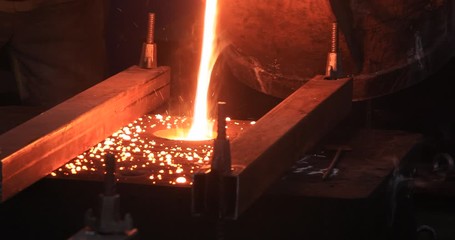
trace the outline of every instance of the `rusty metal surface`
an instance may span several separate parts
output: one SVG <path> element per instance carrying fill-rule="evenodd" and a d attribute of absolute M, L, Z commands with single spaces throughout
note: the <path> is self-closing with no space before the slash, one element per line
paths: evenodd
<path fill-rule="evenodd" d="M 302 152 L 308 151 L 338 123 L 349 113 L 351 107 L 352 79 L 330 80 L 323 80 L 323 76 L 318 76 L 311 80 L 273 109 L 264 116 L 251 128 L 246 131 L 231 143 L 231 157 L 233 169 L 232 173 L 224 177 L 225 186 L 223 190 L 225 196 L 229 196 L 230 200 L 225 208 L 229 210 L 226 217 L 236 219 L 243 212 L 283 173 L 290 167 L 297 156 Z M 205 172 L 199 172 L 193 186 L 195 199 L 199 193 L 203 191 L 205 179 L 200 176 Z"/>
<path fill-rule="evenodd" d="M 220 31 L 221 40 L 231 45 L 222 53 L 227 59 L 226 63 L 237 78 L 250 87 L 267 94 L 282 98 L 286 97 L 314 76 L 325 73 L 326 58 L 330 48 L 331 36 L 330 26 L 335 19 L 328 0 L 277 1 L 245 0 L 234 0 L 232 1 L 220 1 L 219 6 L 220 11 L 219 26 L 223 26 Z M 342 50 L 346 52 L 346 47 L 342 46 Z"/>
<path fill-rule="evenodd" d="M 170 90 L 169 84 L 170 78 L 170 70 L 167 66 L 151 70 L 146 70 L 133 66 L 81 93 L 0 136 L 1 182 L 1 200 L 4 201 L 45 176 L 90 146 L 98 142 L 116 130 L 121 126 L 154 109 L 162 104 L 169 98 Z"/>
<path fill-rule="evenodd" d="M 267 2 L 259 0 L 234 0 L 220 2 L 220 25 L 222 26 L 221 39 L 231 46 L 223 52 L 227 64 L 238 80 L 255 89 L 283 99 L 316 74 L 323 74 L 326 55 L 330 48 L 330 27 L 332 21 L 338 21 L 340 29 L 340 45 L 341 63 L 345 74 L 354 77 L 354 90 L 353 99 L 358 100 L 368 99 L 392 93 L 416 84 L 441 68 L 455 53 L 452 42 L 455 38 L 455 5 L 450 1 L 421 0 L 417 1 L 374 0 L 362 1 L 312 0 L 288 0 Z"/>

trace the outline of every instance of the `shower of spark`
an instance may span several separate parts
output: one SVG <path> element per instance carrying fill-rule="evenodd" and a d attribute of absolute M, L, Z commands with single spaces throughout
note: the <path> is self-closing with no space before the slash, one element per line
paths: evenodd
<path fill-rule="evenodd" d="M 195 102 L 193 120 L 191 128 L 187 136 L 186 140 L 202 140 L 213 139 L 213 121 L 208 118 L 208 102 L 207 98 L 209 85 L 212 71 L 216 58 L 215 49 L 216 24 L 217 14 L 217 0 L 206 0 L 204 23 L 204 27 L 202 47 L 201 57 L 198 75 L 198 81 Z"/>
<path fill-rule="evenodd" d="M 79 180 L 100 180 L 104 179 L 105 164 L 103 159 L 108 152 L 114 154 L 117 160 L 117 170 L 116 175 L 119 182 L 147 184 L 155 185 L 187 187 L 191 185 L 193 181 L 192 177 L 195 172 L 209 165 L 213 154 L 213 141 L 175 141 L 149 134 L 156 131 L 177 129 L 181 126 L 186 124 L 188 118 L 184 117 L 156 114 L 148 114 L 123 127 L 106 139 L 93 146 L 50 174 L 54 178 L 64 178 Z M 243 121 L 226 118 L 227 128 L 227 133 L 230 139 L 234 139 L 245 130 L 254 125 L 255 121 Z"/>

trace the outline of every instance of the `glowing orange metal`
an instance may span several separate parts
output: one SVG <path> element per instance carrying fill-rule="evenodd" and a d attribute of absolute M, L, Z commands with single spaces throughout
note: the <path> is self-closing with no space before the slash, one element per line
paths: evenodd
<path fill-rule="evenodd" d="M 216 49 L 215 41 L 216 31 L 217 5 L 217 0 L 206 0 L 206 4 L 204 22 L 204 29 L 202 47 L 201 57 L 198 75 L 198 82 L 194 110 L 193 120 L 191 128 L 187 136 L 187 140 L 202 140 L 213 139 L 213 121 L 209 120 L 207 112 L 208 108 L 207 98 L 212 69 L 216 59 L 215 49 Z"/>

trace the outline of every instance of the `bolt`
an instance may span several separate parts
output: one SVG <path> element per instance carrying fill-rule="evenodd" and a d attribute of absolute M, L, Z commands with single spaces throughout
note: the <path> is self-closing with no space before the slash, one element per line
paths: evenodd
<path fill-rule="evenodd" d="M 155 14 L 153 13 L 149 13 L 148 16 L 148 26 L 146 39 L 144 43 L 143 44 L 141 55 L 139 63 L 139 66 L 146 69 L 152 69 L 157 67 L 157 48 L 155 43 L 154 42 L 154 38 L 155 18 Z"/>

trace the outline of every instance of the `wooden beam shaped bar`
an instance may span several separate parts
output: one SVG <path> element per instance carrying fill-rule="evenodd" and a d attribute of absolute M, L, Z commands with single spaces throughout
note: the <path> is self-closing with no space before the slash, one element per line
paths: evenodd
<path fill-rule="evenodd" d="M 0 200 L 4 201 L 45 176 L 90 147 L 104 139 L 123 126 L 143 115 L 150 112 L 166 102 L 170 95 L 170 70 L 167 66 L 154 69 L 144 69 L 134 66 L 113 76 L 77 95 L 0 136 Z"/>
<path fill-rule="evenodd" d="M 231 143 L 231 156 L 234 169 L 232 173 L 224 178 L 224 196 L 227 196 L 227 206 L 223 207 L 227 210 L 227 217 L 235 219 L 243 212 L 258 198 L 296 161 L 299 155 L 311 149 L 340 122 L 347 116 L 351 109 L 352 91 L 352 79 L 324 80 L 322 76 L 318 76 L 305 84 L 259 120 L 254 127 L 248 129 Z"/>

